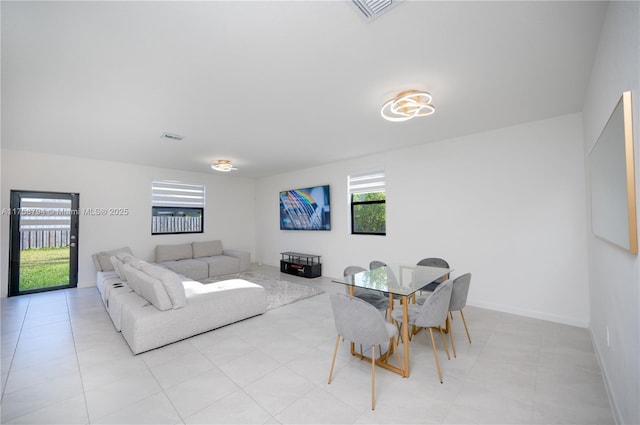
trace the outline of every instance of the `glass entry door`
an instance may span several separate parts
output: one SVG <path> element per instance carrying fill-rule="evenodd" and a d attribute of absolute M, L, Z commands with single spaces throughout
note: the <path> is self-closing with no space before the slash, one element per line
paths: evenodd
<path fill-rule="evenodd" d="M 77 286 L 78 244 L 78 227 L 79 195 L 72 193 L 21 191 L 11 191 L 10 240 L 9 296 L 13 296 Z"/>

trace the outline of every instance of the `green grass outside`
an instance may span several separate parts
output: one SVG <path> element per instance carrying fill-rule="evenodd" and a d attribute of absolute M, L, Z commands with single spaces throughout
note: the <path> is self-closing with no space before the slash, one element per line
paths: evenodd
<path fill-rule="evenodd" d="M 66 285 L 69 285 L 69 247 L 63 247 L 59 248 L 44 248 L 21 250 L 20 255 L 20 291 L 26 291 L 36 289 Z"/>

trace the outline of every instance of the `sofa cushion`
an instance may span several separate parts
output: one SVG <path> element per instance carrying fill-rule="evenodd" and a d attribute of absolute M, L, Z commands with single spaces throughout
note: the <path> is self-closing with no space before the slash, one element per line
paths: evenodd
<path fill-rule="evenodd" d="M 143 266 L 147 264 L 149 264 L 148 263 L 144 261 L 134 257 L 125 262 L 130 265 L 134 268 L 138 270 L 142 270 Z"/>
<path fill-rule="evenodd" d="M 139 291 L 135 291 L 158 309 L 162 311 L 171 310 L 173 307 L 171 300 L 164 286 L 161 281 L 141 271 L 138 271 L 137 275 L 140 279 L 137 287 Z"/>
<path fill-rule="evenodd" d="M 193 258 L 193 252 L 191 242 L 186 244 L 164 245 L 157 245 L 155 252 L 155 258 L 156 262 L 173 261 Z"/>
<path fill-rule="evenodd" d="M 141 270 L 142 264 L 149 264 L 134 257 L 130 261 L 121 264 L 120 268 L 123 273 L 125 277 L 124 281 L 128 284 L 130 288 L 138 294 L 141 294 L 142 289 L 139 287 L 140 281 L 139 277 L 139 273 L 143 273 Z"/>
<path fill-rule="evenodd" d="M 101 299 L 107 308 L 108 292 L 111 286 L 121 283 L 122 285 L 123 281 L 115 271 L 109 271 L 105 272 L 97 272 L 96 279 L 96 286 L 101 296 Z"/>
<path fill-rule="evenodd" d="M 220 240 L 213 240 L 215 241 L 195 242 L 192 243 L 193 253 L 193 258 L 207 257 L 214 256 L 222 255 L 223 251 L 222 244 Z"/>
<path fill-rule="evenodd" d="M 172 308 L 175 309 L 184 307 L 187 303 L 187 300 L 184 287 L 178 275 L 170 270 L 154 265 L 146 264 L 142 266 L 142 271 L 151 276 L 161 281 L 172 303 Z"/>
<path fill-rule="evenodd" d="M 129 287 L 137 293 L 136 288 L 138 281 L 136 278 L 135 273 L 138 271 L 130 265 L 132 264 L 126 263 L 122 263 L 120 268 L 123 273 L 125 277 L 124 281 L 129 285 Z"/>
<path fill-rule="evenodd" d="M 164 311 L 172 309 L 172 303 L 161 281 L 147 274 L 141 270 L 136 269 L 130 264 L 125 264 L 123 268 L 127 277 L 129 286 L 140 296 L 149 302 L 159 310 Z"/>
<path fill-rule="evenodd" d="M 209 266 L 208 272 L 210 277 L 218 276 L 236 273 L 240 273 L 240 260 L 234 257 L 223 255 L 219 256 L 201 258 L 201 260 L 207 262 Z"/>
<path fill-rule="evenodd" d="M 96 271 L 113 271 L 114 269 L 113 265 L 110 258 L 120 252 L 124 252 L 128 253 L 132 255 L 133 253 L 129 247 L 123 247 L 114 250 L 108 251 L 103 251 L 92 255 L 92 260 L 93 260 Z"/>
<path fill-rule="evenodd" d="M 131 262 L 131 261 L 137 259 L 131 253 L 125 252 L 119 252 L 114 255 L 114 256 L 122 262 L 127 263 Z"/>
<path fill-rule="evenodd" d="M 121 331 L 121 321 L 122 311 L 131 308 L 136 308 L 141 307 L 149 302 L 137 294 L 127 285 L 124 284 L 110 291 L 108 301 L 109 308 L 108 312 L 117 331 Z"/>
<path fill-rule="evenodd" d="M 194 280 L 202 280 L 209 277 L 209 268 L 207 263 L 201 259 L 186 259 L 188 260 L 172 261 L 167 261 L 160 264 L 167 267 L 171 270 L 179 274 Z"/>
<path fill-rule="evenodd" d="M 126 277 L 120 267 L 125 263 L 127 263 L 136 258 L 132 256 L 132 255 L 126 252 L 120 252 L 110 258 L 114 270 L 123 281 L 126 281 Z"/>

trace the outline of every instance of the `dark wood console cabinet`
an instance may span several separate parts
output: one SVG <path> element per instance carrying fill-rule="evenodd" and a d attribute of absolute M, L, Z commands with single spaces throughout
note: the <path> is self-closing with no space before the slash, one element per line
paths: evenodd
<path fill-rule="evenodd" d="M 313 278 L 321 276 L 322 273 L 320 260 L 321 256 L 294 252 L 281 252 L 282 257 L 280 263 L 280 272 L 301 276 L 308 278 Z"/>

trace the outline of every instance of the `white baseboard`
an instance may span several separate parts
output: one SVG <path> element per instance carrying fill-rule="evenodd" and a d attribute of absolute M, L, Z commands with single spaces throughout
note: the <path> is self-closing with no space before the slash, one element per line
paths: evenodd
<path fill-rule="evenodd" d="M 600 352 L 600 348 L 597 343 L 593 333 L 593 331 L 590 327 L 588 330 L 590 335 L 598 363 L 602 372 L 604 382 L 607 395 L 614 417 L 615 423 L 617 424 L 621 424 L 621 416 L 614 399 L 612 396 L 611 385 L 608 376 L 607 370 L 604 363 L 602 362 L 602 358 Z"/>
<path fill-rule="evenodd" d="M 589 322 L 569 317 L 557 315 L 531 310 L 515 308 L 514 307 L 490 303 L 479 301 L 481 302 L 468 302 L 468 305 L 487 309 L 497 311 L 548 321 L 584 328 L 588 328 Z"/>

